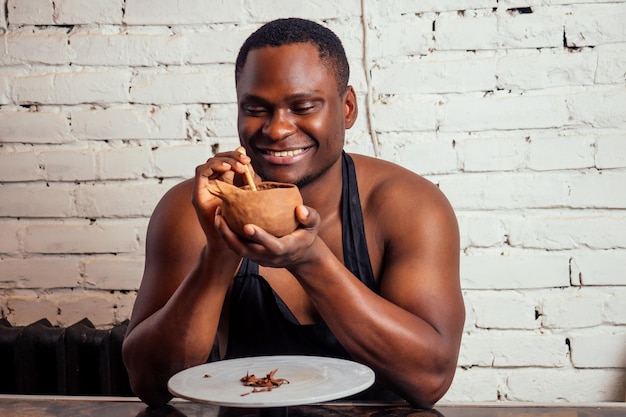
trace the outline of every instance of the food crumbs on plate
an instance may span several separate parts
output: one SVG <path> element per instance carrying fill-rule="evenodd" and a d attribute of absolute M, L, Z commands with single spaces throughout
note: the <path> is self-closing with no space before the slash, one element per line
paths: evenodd
<path fill-rule="evenodd" d="M 205 378 L 210 378 L 213 377 L 209 374 L 206 374 L 202 377 Z"/>
<path fill-rule="evenodd" d="M 290 382 L 284 378 L 273 378 L 278 369 L 274 369 L 264 377 L 258 379 L 254 374 L 250 375 L 248 371 L 245 376 L 239 379 L 244 384 L 242 385 L 253 387 L 252 391 L 241 394 L 242 397 L 251 393 L 266 392 L 271 391 L 275 388 L 277 388 L 284 384 L 288 384 Z"/>

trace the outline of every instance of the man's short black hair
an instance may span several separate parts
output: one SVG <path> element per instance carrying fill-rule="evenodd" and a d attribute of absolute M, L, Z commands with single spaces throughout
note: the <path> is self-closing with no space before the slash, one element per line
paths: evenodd
<path fill-rule="evenodd" d="M 276 20 L 266 23 L 249 36 L 243 44 L 236 59 L 235 72 L 235 80 L 237 84 L 248 55 L 251 50 L 267 47 L 275 47 L 297 43 L 312 43 L 318 50 L 321 61 L 329 68 L 336 78 L 339 94 L 341 95 L 345 92 L 349 79 L 349 66 L 344 48 L 341 41 L 333 31 L 319 24 L 309 20 L 297 18 L 287 18 Z"/>

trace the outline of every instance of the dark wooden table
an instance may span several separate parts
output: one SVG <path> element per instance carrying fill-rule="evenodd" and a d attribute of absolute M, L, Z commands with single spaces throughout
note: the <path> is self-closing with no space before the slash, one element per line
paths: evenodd
<path fill-rule="evenodd" d="M 150 409 L 135 398 L 17 396 L 0 396 L 0 416 L 6 417 L 203 417 L 253 416 L 262 415 L 271 415 L 272 411 L 287 414 L 291 417 L 346 417 L 350 416 L 363 417 L 626 417 L 626 403 L 611 403 L 555 405 L 515 403 L 440 404 L 431 410 L 415 409 L 402 404 L 373 404 L 336 402 L 330 403 L 289 407 L 285 410 L 219 408 L 212 405 L 175 400 L 168 406 L 158 409 Z"/>

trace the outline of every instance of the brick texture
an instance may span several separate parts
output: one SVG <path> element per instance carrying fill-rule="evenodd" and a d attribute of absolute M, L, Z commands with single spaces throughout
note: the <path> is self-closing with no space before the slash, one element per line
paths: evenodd
<path fill-rule="evenodd" d="M 100 328 L 128 319 L 141 279 L 147 221 L 157 201 L 171 186 L 193 175 L 195 167 L 216 152 L 238 146 L 233 64 L 242 40 L 266 20 L 293 15 L 317 19 L 336 31 L 343 40 L 352 67 L 351 80 L 359 96 L 360 116 L 345 142 L 347 149 L 398 163 L 436 183 L 455 207 L 461 232 L 461 276 L 467 315 L 456 378 L 442 402 L 509 401 L 540 402 L 624 401 L 626 361 L 626 111 L 626 2 L 622 0 L 530 0 L 320 1 L 301 4 L 293 1 L 109 0 L 0 0 L 0 265 L 0 317 L 22 326 L 44 317 L 61 326 L 87 317 Z"/>

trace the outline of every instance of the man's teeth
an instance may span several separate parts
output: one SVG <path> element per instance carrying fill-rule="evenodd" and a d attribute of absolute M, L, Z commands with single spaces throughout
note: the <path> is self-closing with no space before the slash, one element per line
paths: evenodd
<path fill-rule="evenodd" d="M 288 157 L 297 155 L 305 151 L 303 150 L 305 149 L 295 149 L 297 150 L 281 151 L 277 152 L 273 151 L 268 151 L 268 154 L 279 157 Z"/>

